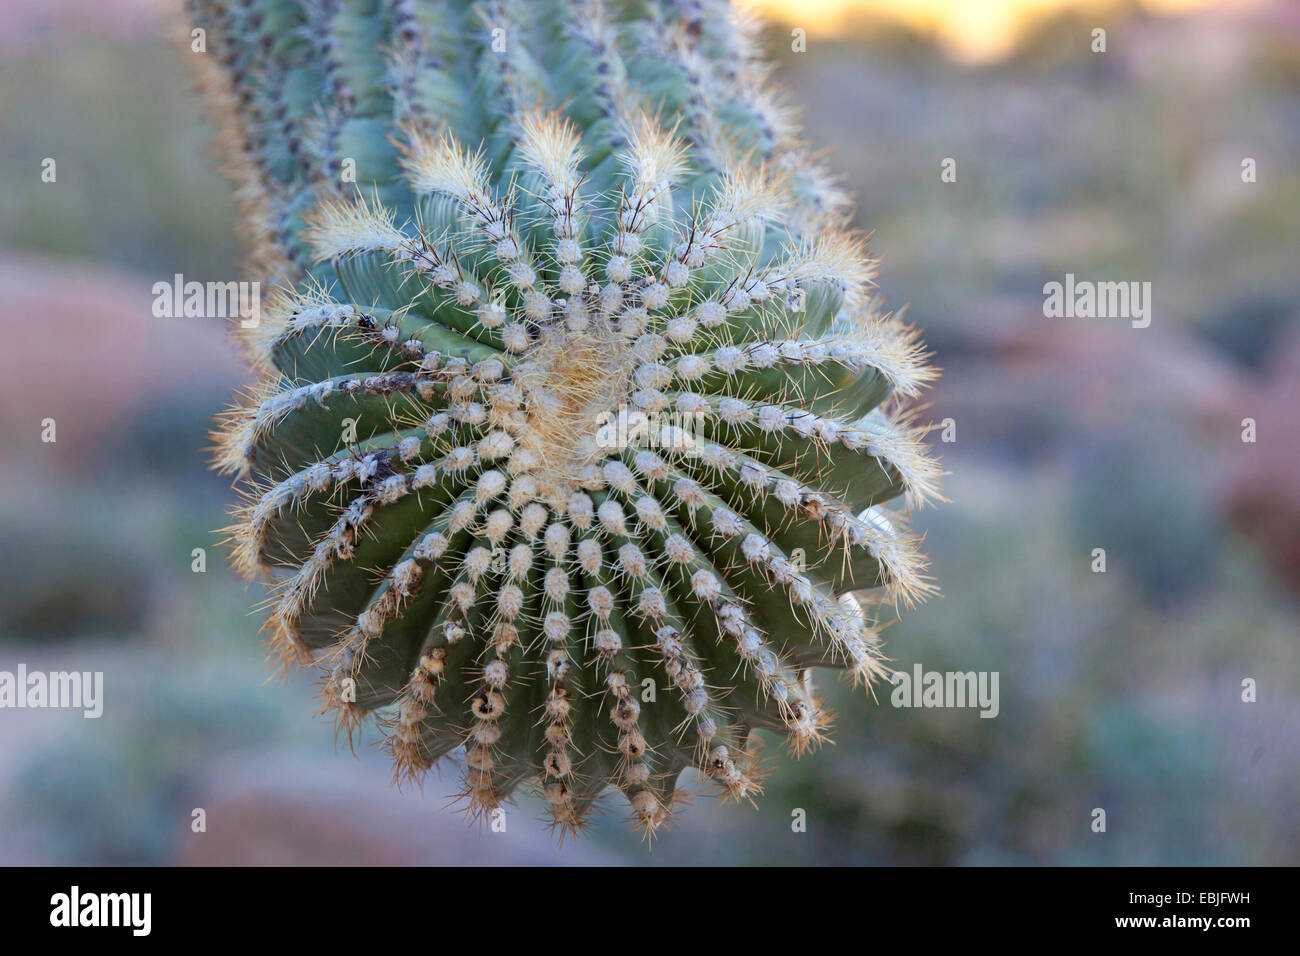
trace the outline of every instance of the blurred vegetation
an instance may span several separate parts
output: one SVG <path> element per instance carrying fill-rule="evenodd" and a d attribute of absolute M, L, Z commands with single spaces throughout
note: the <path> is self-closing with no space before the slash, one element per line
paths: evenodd
<path fill-rule="evenodd" d="M 95 260 L 168 278 L 176 272 L 207 276 L 233 274 L 238 262 L 229 189 L 213 169 L 211 133 L 202 123 L 181 53 L 155 39 L 129 44 L 73 34 L 60 41 L 69 46 L 52 60 L 48 49 L 13 50 L 0 57 L 0 111 L 5 135 L 0 140 L 0 166 L 8 183 L 39 185 L 0 191 L 0 245 L 63 257 Z M 57 182 L 49 185 L 38 178 L 45 157 L 56 159 Z"/>
<path fill-rule="evenodd" d="M 1293 267 L 1300 234 L 1300 54 L 1295 35 L 1256 30 L 1243 37 L 1223 36 L 1217 26 L 1125 18 L 1126 4 L 1115 4 L 1113 17 L 1067 14 L 1044 20 L 1008 63 L 974 69 L 949 62 L 898 30 L 882 41 L 874 28 L 813 38 L 807 53 L 790 52 L 789 30 L 773 24 L 766 37 L 810 129 L 858 200 L 856 225 L 872 232 L 872 248 L 882 260 L 881 292 L 897 306 L 911 302 L 909 315 L 945 356 L 986 332 L 1040 315 L 1044 275 L 1152 280 L 1159 320 L 1194 330 L 1245 363 L 1257 365 L 1300 301 L 1300 275 Z M 1108 28 L 1108 54 L 1089 53 L 1089 33 L 1097 24 Z M 940 162 L 950 156 L 957 161 L 957 183 L 940 185 Z M 1258 182 L 1245 184 L 1240 176 L 1243 157 L 1256 159 Z M 1244 47 L 1227 58 L 1218 48 L 1236 41 Z"/>

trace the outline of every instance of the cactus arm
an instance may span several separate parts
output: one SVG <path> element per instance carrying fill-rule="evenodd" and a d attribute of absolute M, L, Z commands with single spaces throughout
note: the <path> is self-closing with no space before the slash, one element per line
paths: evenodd
<path fill-rule="evenodd" d="M 256 277 L 277 286 L 258 327 L 239 333 L 261 381 L 224 416 L 217 434 L 217 465 L 240 481 L 243 498 L 230 531 L 236 567 L 271 582 L 266 631 L 278 659 L 321 667 L 323 707 L 346 733 L 377 713 L 399 784 L 414 781 L 451 752 L 462 753 L 462 798 L 472 814 L 492 813 L 524 787 L 542 796 L 561 835 L 581 829 L 602 792 L 620 790 L 638 827 L 653 835 L 673 817 L 680 772 L 693 767 L 730 799 L 754 801 L 763 783 L 753 733 L 779 734 L 797 757 L 825 740 L 832 719 L 811 682 L 810 668 L 827 666 L 868 682 L 884 672 L 876 616 L 884 602 L 908 606 L 935 590 L 895 499 L 910 509 L 938 499 L 939 470 L 901 408 L 934 379 L 914 331 L 872 303 L 874 263 L 845 223 L 846 201 L 800 140 L 755 51 L 754 26 L 717 1 L 191 0 L 194 22 L 208 31 L 212 57 L 204 84 L 223 135 Z M 658 416 L 649 447 L 603 445 L 600 425 L 623 412 Z"/>

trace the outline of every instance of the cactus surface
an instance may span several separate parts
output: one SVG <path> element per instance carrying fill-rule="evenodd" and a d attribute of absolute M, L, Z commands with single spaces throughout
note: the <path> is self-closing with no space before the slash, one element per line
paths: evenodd
<path fill-rule="evenodd" d="M 462 753 L 462 797 L 474 815 L 495 810 L 523 785 L 542 796 L 562 834 L 578 829 L 603 790 L 621 789 L 636 825 L 651 835 L 670 819 L 680 772 L 691 767 L 731 798 L 752 801 L 762 787 L 757 730 L 784 737 L 795 756 L 822 742 L 831 720 L 811 682 L 812 668 L 837 668 L 864 682 L 883 672 L 878 630 L 885 607 L 910 604 L 933 590 L 915 536 L 885 503 L 898 497 L 907 510 L 937 496 L 938 470 L 902 407 L 933 378 L 912 329 L 876 308 L 865 242 L 846 227 L 847 202 L 798 138 L 788 114 L 768 89 L 750 23 L 720 2 L 677 0 L 458 3 L 439 0 L 193 0 L 194 22 L 208 37 L 207 91 L 252 248 L 251 269 L 279 288 L 243 341 L 262 382 L 228 412 L 217 433 L 218 466 L 238 477 L 245 496 L 229 534 L 239 570 L 272 581 L 266 630 L 280 660 L 321 665 L 324 706 L 348 733 L 377 710 L 399 783 L 418 779 L 443 756 Z"/>

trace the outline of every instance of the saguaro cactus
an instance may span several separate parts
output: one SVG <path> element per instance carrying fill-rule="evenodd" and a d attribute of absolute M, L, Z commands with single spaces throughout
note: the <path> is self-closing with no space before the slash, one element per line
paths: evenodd
<path fill-rule="evenodd" d="M 283 286 L 243 338 L 263 382 L 229 411 L 218 433 L 218 463 L 246 489 L 231 535 L 238 569 L 273 581 L 266 631 L 281 660 L 321 664 L 324 705 L 350 734 L 368 712 L 379 711 L 399 782 L 418 778 L 441 757 L 463 750 L 463 795 L 472 813 L 492 811 L 525 783 L 545 797 L 557 828 L 576 830 L 601 791 L 618 787 L 649 834 L 668 821 L 680 772 L 692 767 L 732 798 L 752 800 L 761 787 L 755 731 L 785 736 L 795 756 L 820 743 L 831 720 L 809 678 L 812 667 L 839 668 L 864 681 L 880 673 L 879 613 L 931 591 L 915 537 L 881 504 L 900 495 L 909 508 L 936 496 L 937 470 L 899 406 L 931 379 L 913 330 L 872 305 L 873 263 L 845 224 L 846 201 L 808 153 L 765 83 L 749 23 L 710 0 L 497 0 L 469 5 L 449 0 L 195 0 L 195 24 L 207 32 L 209 90 L 260 277 Z"/>

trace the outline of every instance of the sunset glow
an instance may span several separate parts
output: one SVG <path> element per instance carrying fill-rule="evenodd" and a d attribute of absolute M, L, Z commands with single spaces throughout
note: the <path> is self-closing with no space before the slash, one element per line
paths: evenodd
<path fill-rule="evenodd" d="M 778 18 L 806 28 L 812 33 L 830 34 L 849 16 L 858 13 L 893 21 L 934 36 L 958 59 L 984 63 L 999 59 L 1011 50 L 1024 29 L 1036 18 L 1064 9 L 1105 9 L 1105 0 L 749 0 L 749 6 L 764 15 Z M 1142 6 L 1154 13 L 1178 13 L 1212 6 L 1216 0 L 1142 0 Z"/>

